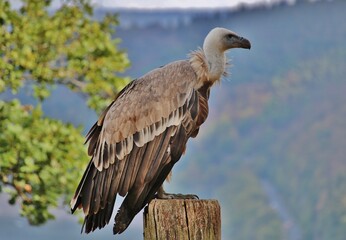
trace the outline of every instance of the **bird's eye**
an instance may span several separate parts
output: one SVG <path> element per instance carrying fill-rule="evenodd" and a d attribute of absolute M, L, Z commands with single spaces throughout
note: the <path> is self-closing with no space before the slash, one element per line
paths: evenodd
<path fill-rule="evenodd" d="M 233 34 L 228 34 L 227 37 L 228 39 L 232 39 L 234 36 Z"/>

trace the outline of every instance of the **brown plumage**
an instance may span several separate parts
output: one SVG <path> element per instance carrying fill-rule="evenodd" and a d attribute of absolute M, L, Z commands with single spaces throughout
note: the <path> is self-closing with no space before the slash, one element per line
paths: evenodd
<path fill-rule="evenodd" d="M 110 105 L 101 115 L 87 135 L 86 140 L 89 144 L 88 150 L 91 160 L 86 170 L 71 202 L 72 213 L 78 208 L 83 208 L 85 216 L 84 224 L 86 233 L 105 226 L 109 221 L 113 211 L 116 195 L 126 196 L 116 216 L 113 230 L 114 234 L 121 233 L 126 229 L 136 214 L 155 196 L 163 198 L 190 197 L 195 195 L 174 195 L 167 194 L 160 188 L 175 163 L 179 160 L 185 149 L 188 139 L 197 135 L 200 127 L 206 119 L 208 114 L 208 102 L 210 87 L 218 80 L 225 71 L 226 59 L 224 53 L 228 49 L 237 47 L 250 48 L 250 42 L 230 31 L 222 28 L 215 28 L 207 35 L 202 49 L 192 52 L 189 59 L 174 62 L 150 72 L 140 78 L 133 81 L 124 88 Z"/>

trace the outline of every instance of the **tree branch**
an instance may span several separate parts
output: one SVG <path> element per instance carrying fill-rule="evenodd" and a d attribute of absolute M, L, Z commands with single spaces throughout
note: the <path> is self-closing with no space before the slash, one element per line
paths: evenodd
<path fill-rule="evenodd" d="M 3 184 L 9 186 L 15 190 L 17 194 L 23 201 L 23 202 L 27 203 L 31 203 L 32 201 L 32 199 L 25 193 L 25 189 L 23 192 L 23 189 L 17 185 L 15 183 L 12 179 L 12 181 L 7 180 L 10 179 L 6 176 L 2 175 L 1 180 Z"/>

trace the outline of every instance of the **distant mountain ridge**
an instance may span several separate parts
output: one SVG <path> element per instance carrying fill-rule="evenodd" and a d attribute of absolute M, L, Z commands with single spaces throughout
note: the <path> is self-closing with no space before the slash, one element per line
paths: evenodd
<path fill-rule="evenodd" d="M 198 4 L 195 8 L 171 8 L 163 9 L 165 8 L 153 9 L 129 8 L 106 8 L 100 7 L 95 10 L 96 18 L 100 18 L 106 14 L 111 12 L 119 15 L 119 28 L 123 29 L 140 28 L 142 29 L 154 26 L 161 27 L 167 29 L 173 29 L 178 27 L 191 25 L 193 21 L 203 18 L 204 19 L 225 19 L 237 14 L 240 14 L 245 11 L 256 11 L 271 8 L 291 6 L 295 4 L 306 2 L 314 3 L 316 1 L 306 0 L 278 0 L 274 1 L 265 1 L 258 3 L 251 4 L 241 3 L 235 7 L 217 8 L 198 8 Z"/>

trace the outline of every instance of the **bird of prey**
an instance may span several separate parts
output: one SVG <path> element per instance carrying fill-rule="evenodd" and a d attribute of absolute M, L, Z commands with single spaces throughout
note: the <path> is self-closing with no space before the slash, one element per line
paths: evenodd
<path fill-rule="evenodd" d="M 86 136 L 86 140 L 88 144 L 88 154 L 92 157 L 78 186 L 71 203 L 72 214 L 77 208 L 82 208 L 85 214 L 84 225 L 86 234 L 109 223 L 117 195 L 125 197 L 116 215 L 113 230 L 113 234 L 120 234 L 127 228 L 136 214 L 148 203 L 154 198 L 166 199 L 179 198 L 196 198 L 196 195 L 169 194 L 164 191 L 162 185 L 176 163 L 181 157 L 185 150 L 188 139 L 196 137 L 200 127 L 206 120 L 208 113 L 208 103 L 210 88 L 220 80 L 225 71 L 227 63 L 225 52 L 233 48 L 240 48 L 251 49 L 251 44 L 248 40 L 225 28 L 213 28 L 204 39 L 203 48 L 192 52 L 187 60 L 176 61 L 159 68 L 153 70 L 128 84 L 102 114 Z"/>

